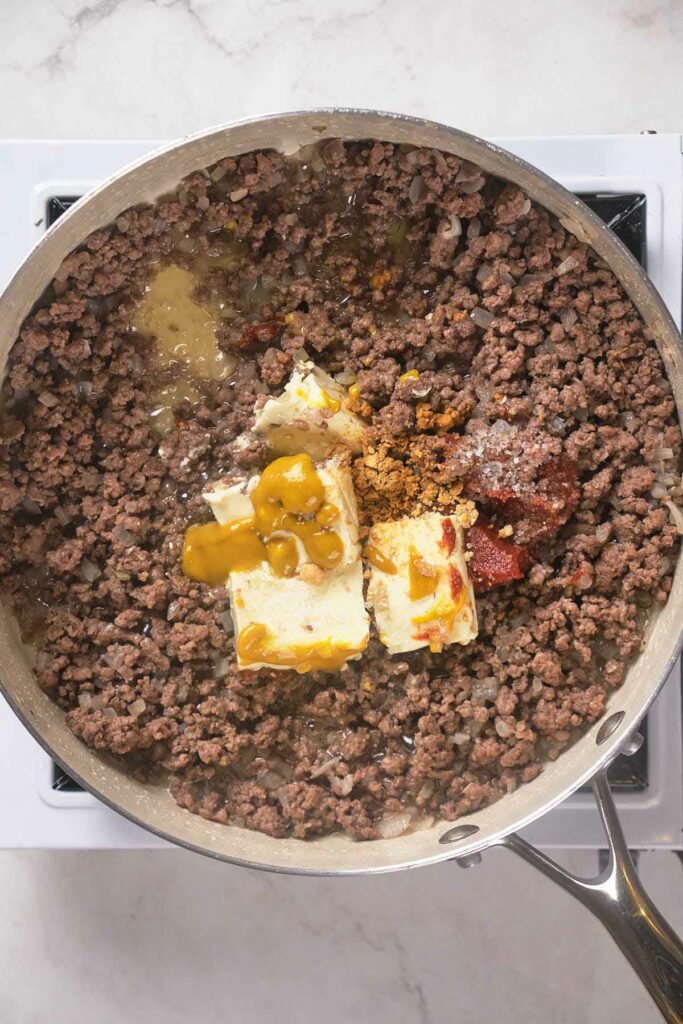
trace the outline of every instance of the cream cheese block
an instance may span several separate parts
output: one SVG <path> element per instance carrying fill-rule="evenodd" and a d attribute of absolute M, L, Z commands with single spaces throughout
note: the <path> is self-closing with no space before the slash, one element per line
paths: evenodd
<path fill-rule="evenodd" d="M 376 524 L 370 531 L 367 548 L 371 572 L 367 602 L 372 606 L 380 638 L 391 654 L 404 653 L 428 646 L 434 652 L 452 643 L 467 644 L 478 635 L 475 601 L 464 555 L 463 531 L 456 518 L 433 513 L 426 513 L 421 516 Z"/>
<path fill-rule="evenodd" d="M 231 573 L 228 587 L 235 632 L 238 668 L 251 670 L 260 668 L 293 669 L 300 673 L 317 670 L 338 671 L 347 660 L 360 657 L 367 644 L 369 619 L 363 600 L 363 572 L 360 559 L 340 571 L 326 574 L 320 582 L 308 583 L 300 576 L 285 578 L 274 576 L 266 564 L 250 571 Z"/>
<path fill-rule="evenodd" d="M 269 399 L 257 413 L 253 429 L 255 434 L 262 437 L 277 454 L 289 454 L 306 452 L 316 459 L 324 458 L 336 447 L 343 445 L 355 453 L 362 450 L 367 428 L 362 419 L 346 408 L 347 395 L 345 389 L 330 376 L 308 361 L 297 366 L 280 397 Z"/>
<path fill-rule="evenodd" d="M 253 482 L 246 479 L 230 483 L 220 480 L 213 483 L 202 495 L 204 499 L 210 506 L 216 520 L 223 525 L 240 518 L 253 517 L 254 511 L 249 495 L 259 477 L 255 477 Z"/>

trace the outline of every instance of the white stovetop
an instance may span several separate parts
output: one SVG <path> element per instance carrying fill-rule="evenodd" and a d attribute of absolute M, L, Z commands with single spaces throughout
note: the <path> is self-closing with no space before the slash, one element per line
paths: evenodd
<path fill-rule="evenodd" d="M 0 1019 L 16 1024 L 63 1024 L 88 1019 L 104 1024 L 144 1018 L 150 1024 L 294 1023 L 320 1019 L 329 1024 L 480 1024 L 484 1021 L 654 1024 L 659 1018 L 631 973 L 588 913 L 513 857 L 494 851 L 474 873 L 448 866 L 376 879 L 294 879 L 246 872 L 173 851 L 137 853 L 0 853 L 0 953 L 5 981 L 0 987 Z M 249 0 L 8 0 L 4 6 L 0 50 L 0 138 L 173 138 L 213 123 L 272 110 L 330 104 L 376 107 L 433 117 L 485 136 L 682 130 L 683 5 L 675 0 L 577 0 L 565 4 L 544 0 Z M 648 855 L 643 873 L 674 925 L 683 928 L 682 877 L 672 854 Z M 593 856 L 574 854 L 575 868 L 594 869 Z"/>

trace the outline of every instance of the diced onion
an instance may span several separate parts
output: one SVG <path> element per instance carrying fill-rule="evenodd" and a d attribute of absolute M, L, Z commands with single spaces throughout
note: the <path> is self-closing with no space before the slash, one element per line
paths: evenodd
<path fill-rule="evenodd" d="M 40 515 L 42 512 L 41 506 L 35 501 L 27 495 L 23 495 L 21 502 L 22 506 L 27 513 L 34 515 Z"/>
<path fill-rule="evenodd" d="M 94 563 L 85 557 L 81 562 L 79 569 L 80 574 L 83 579 L 88 582 L 93 582 L 102 575 L 101 569 Z"/>
<path fill-rule="evenodd" d="M 470 181 L 463 182 L 460 187 L 460 191 L 464 194 L 472 194 L 480 190 L 483 186 L 485 182 L 485 178 L 480 176 Z"/>
<path fill-rule="evenodd" d="M 442 237 L 448 240 L 459 237 L 462 233 L 462 223 L 459 217 L 452 213 L 449 217 L 449 225 L 446 229 L 442 231 Z"/>
<path fill-rule="evenodd" d="M 476 274 L 476 280 L 478 284 L 483 285 L 489 277 L 491 277 L 495 272 L 489 264 L 483 263 L 479 268 Z"/>
<path fill-rule="evenodd" d="M 606 543 L 611 534 L 612 528 L 610 523 L 602 523 L 596 528 L 595 537 L 598 542 L 602 544 Z"/>
<path fill-rule="evenodd" d="M 167 621 L 172 621 L 176 618 L 179 611 L 181 607 L 181 602 L 178 600 L 174 600 L 169 603 L 167 608 L 166 615 Z"/>
<path fill-rule="evenodd" d="M 330 785 L 332 790 L 337 796 L 344 797 L 348 796 L 352 791 L 354 784 L 354 777 L 352 773 L 349 773 L 342 777 L 335 776 L 331 780 Z"/>
<path fill-rule="evenodd" d="M 120 668 L 124 661 L 125 657 L 125 651 L 123 647 L 119 645 L 112 645 L 102 657 L 102 660 L 111 668 L 116 671 Z"/>
<path fill-rule="evenodd" d="M 494 314 L 487 310 L 481 307 L 476 307 L 470 312 L 470 317 L 476 325 L 482 329 L 486 330 L 494 319 Z"/>
<path fill-rule="evenodd" d="M 116 525 L 111 533 L 114 539 L 126 547 L 133 546 L 136 542 L 133 534 L 122 526 Z"/>
<path fill-rule="evenodd" d="M 494 701 L 498 695 L 499 687 L 499 682 L 492 676 L 479 680 L 475 680 L 472 685 L 472 698 L 477 701 L 482 700 Z"/>
<path fill-rule="evenodd" d="M 420 175 L 416 175 L 413 179 L 409 188 L 408 197 L 411 203 L 413 204 L 417 203 L 425 191 L 425 185 L 423 177 Z"/>
<path fill-rule="evenodd" d="M 377 823 L 377 828 L 381 838 L 386 839 L 394 838 L 406 832 L 410 827 L 414 814 L 410 811 L 398 811 L 400 812 L 388 813 Z"/>
<path fill-rule="evenodd" d="M 350 370 L 345 370 L 335 375 L 335 380 L 341 385 L 347 387 L 352 385 L 356 382 L 357 376 L 355 372 Z"/>
<path fill-rule="evenodd" d="M 467 235 L 468 240 L 473 239 L 479 236 L 481 232 L 481 220 L 477 217 L 473 217 L 468 224 Z"/>
<path fill-rule="evenodd" d="M 300 253 L 294 256 L 292 260 L 292 270 L 296 278 L 301 278 L 310 276 L 310 272 L 308 264 L 304 256 Z"/>
<path fill-rule="evenodd" d="M 567 256 L 556 268 L 555 272 L 558 277 L 570 272 L 579 266 L 579 262 L 574 256 Z"/>
<path fill-rule="evenodd" d="M 569 330 L 577 321 L 578 317 L 576 310 L 570 307 L 567 307 L 560 312 L 560 321 L 565 331 Z"/>
<path fill-rule="evenodd" d="M 56 505 L 54 508 L 54 514 L 60 525 L 65 526 L 69 524 L 72 520 L 72 518 L 61 505 Z"/>
<path fill-rule="evenodd" d="M 230 659 L 226 657 L 217 660 L 212 667 L 212 674 L 215 679 L 222 679 L 226 675 L 230 665 Z"/>
<path fill-rule="evenodd" d="M 325 774 L 341 760 L 341 755 L 337 754 L 330 758 L 324 762 L 310 773 L 309 780 L 314 780 Z"/>
<path fill-rule="evenodd" d="M 671 520 L 680 535 L 683 535 L 683 511 L 670 499 L 663 502 L 669 510 Z"/>

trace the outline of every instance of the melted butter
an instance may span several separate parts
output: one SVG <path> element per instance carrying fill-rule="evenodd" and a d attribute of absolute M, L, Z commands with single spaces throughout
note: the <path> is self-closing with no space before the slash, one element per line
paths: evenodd
<path fill-rule="evenodd" d="M 274 666 L 292 668 L 301 674 L 317 670 L 331 672 L 338 671 L 350 657 L 362 653 L 367 643 L 367 639 L 361 648 L 346 644 L 339 644 L 330 639 L 310 645 L 294 645 L 284 650 L 272 649 L 270 633 L 263 623 L 250 623 L 241 631 L 237 641 L 237 652 L 242 665 L 264 662 Z"/>
<path fill-rule="evenodd" d="M 409 591 L 411 600 L 418 600 L 429 596 L 435 592 L 439 578 L 439 572 L 438 568 L 425 561 L 419 554 L 414 547 L 411 547 L 409 561 Z"/>
<path fill-rule="evenodd" d="M 218 347 L 216 333 L 219 323 L 219 309 L 212 304 L 201 305 L 192 297 L 198 282 L 194 274 L 180 267 L 171 265 L 161 269 L 151 281 L 143 299 L 133 318 L 133 326 L 140 333 L 153 336 L 157 342 L 157 357 L 160 368 L 165 369 L 175 365 L 186 366 L 195 377 L 221 380 L 228 374 L 234 365 L 234 361 Z"/>
<path fill-rule="evenodd" d="M 161 388 L 152 395 L 150 410 L 150 416 L 155 431 L 162 436 L 168 433 L 173 427 L 175 423 L 174 411 L 182 402 L 189 402 L 192 406 L 200 400 L 200 393 L 188 381 L 178 381 Z"/>
<path fill-rule="evenodd" d="M 250 496 L 254 511 L 253 517 L 246 517 L 222 526 L 216 523 L 192 526 L 186 531 L 183 554 L 183 572 L 190 577 L 214 586 L 224 584 L 230 572 L 250 570 L 266 560 L 276 575 L 288 577 L 295 574 L 299 560 L 296 539 L 301 541 L 308 559 L 323 569 L 332 569 L 340 565 L 344 554 L 343 541 L 339 535 L 328 527 L 339 517 L 338 508 L 325 501 L 324 486 L 308 454 L 278 458 L 266 468 Z"/>
<path fill-rule="evenodd" d="M 253 519 L 243 518 L 226 524 L 212 523 L 192 525 L 185 532 L 182 566 L 186 576 L 213 586 L 223 585 L 231 572 L 253 569 L 267 558 L 266 546 L 253 528 Z"/>
<path fill-rule="evenodd" d="M 365 555 L 370 563 L 379 570 L 387 574 L 393 575 L 397 573 L 397 568 L 393 561 L 385 555 L 373 544 L 369 543 L 365 549 Z"/>

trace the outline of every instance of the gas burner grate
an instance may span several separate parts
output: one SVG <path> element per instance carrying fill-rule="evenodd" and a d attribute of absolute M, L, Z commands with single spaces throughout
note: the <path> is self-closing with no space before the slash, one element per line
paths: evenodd
<path fill-rule="evenodd" d="M 624 194 L 578 193 L 579 197 L 611 228 L 642 266 L 646 269 L 646 196 L 641 193 Z M 647 720 L 643 720 L 639 729 L 644 741 L 638 752 L 630 757 L 618 756 L 609 769 L 608 776 L 612 787 L 620 791 L 632 792 L 645 790 L 648 786 L 648 765 Z M 581 791 L 590 790 L 589 786 Z"/>
<path fill-rule="evenodd" d="M 646 269 L 646 195 L 639 193 L 622 194 L 594 193 L 578 193 L 579 197 L 611 228 L 642 266 Z M 639 751 L 630 757 L 619 756 L 609 769 L 609 781 L 615 789 L 622 791 L 641 791 L 647 789 L 648 783 L 647 719 L 639 730 L 645 739 Z M 80 196 L 52 196 L 46 202 L 46 223 L 48 228 L 78 200 Z M 83 789 L 65 772 L 58 765 L 53 764 L 52 789 L 64 792 L 79 792 Z"/>
<path fill-rule="evenodd" d="M 61 197 L 53 196 L 47 200 L 46 207 L 46 224 L 47 228 L 51 227 L 73 204 L 77 202 L 80 196 Z"/>
<path fill-rule="evenodd" d="M 53 762 L 52 766 L 51 787 L 53 791 L 64 792 L 83 792 L 82 787 L 65 772 L 60 766 Z"/>
<path fill-rule="evenodd" d="M 624 194 L 578 193 L 579 197 L 611 228 L 642 266 L 646 270 L 646 196 L 641 193 Z"/>

